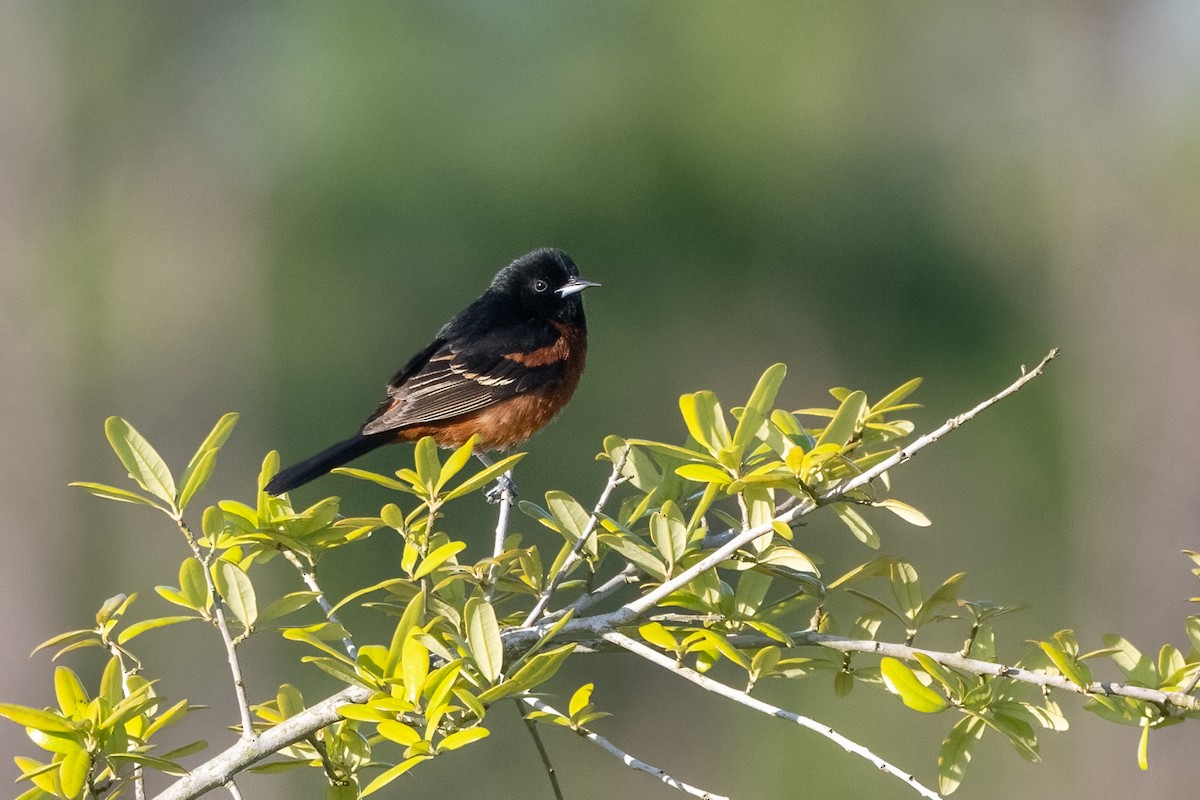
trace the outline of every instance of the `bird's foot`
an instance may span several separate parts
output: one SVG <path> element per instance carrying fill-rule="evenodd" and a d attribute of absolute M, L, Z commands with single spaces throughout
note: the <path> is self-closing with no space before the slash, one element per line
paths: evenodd
<path fill-rule="evenodd" d="M 499 477 L 496 483 L 485 495 L 487 502 L 493 504 L 497 504 L 503 501 L 514 502 L 518 494 L 517 488 L 510 475 L 506 474 Z"/>

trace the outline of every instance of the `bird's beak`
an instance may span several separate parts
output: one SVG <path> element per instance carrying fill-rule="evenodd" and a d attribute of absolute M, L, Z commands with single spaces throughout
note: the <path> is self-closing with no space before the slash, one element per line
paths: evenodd
<path fill-rule="evenodd" d="M 572 277 L 564 286 L 557 290 L 561 298 L 565 298 L 569 296 L 580 292 L 590 287 L 596 287 L 602 285 L 598 283 L 590 281 L 577 277 Z"/>

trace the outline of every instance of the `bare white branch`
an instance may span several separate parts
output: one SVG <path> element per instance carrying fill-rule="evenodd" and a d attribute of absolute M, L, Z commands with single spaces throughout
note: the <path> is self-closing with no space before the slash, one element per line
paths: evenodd
<path fill-rule="evenodd" d="M 511 510 L 515 502 L 513 487 L 513 472 L 510 468 L 498 481 L 496 489 L 499 507 L 497 525 L 494 536 L 493 558 L 498 558 L 504 551 L 504 545 L 507 533 Z M 495 594 L 497 567 L 493 566 L 489 573 L 488 585 L 484 596 L 490 601 Z M 477 457 L 486 465 L 490 466 L 490 462 L 482 454 L 476 453 Z"/>
<path fill-rule="evenodd" d="M 641 771 L 686 794 L 708 800 L 729 800 L 729 798 L 697 788 L 672 777 L 663 770 L 640 760 L 617 747 L 605 738 L 583 727 L 578 727 L 574 732 L 619 759 L 632 769 Z M 533 709 L 557 716 L 565 716 L 541 700 L 532 696 L 522 696 L 522 701 Z"/>
<path fill-rule="evenodd" d="M 918 781 L 915 777 L 893 765 L 830 727 L 798 714 L 767 703 L 676 663 L 673 659 L 623 634 L 614 631 L 605 635 L 605 639 L 709 691 L 765 714 L 787 720 L 824 736 L 850 753 L 864 758 L 880 770 L 905 782 L 922 796 L 931 800 L 941 800 L 941 796 Z"/>
<path fill-rule="evenodd" d="M 363 687 L 349 687 L 262 732 L 253 740 L 243 739 L 217 756 L 204 763 L 177 781 L 157 796 L 156 800 L 189 800 L 228 783 L 244 769 L 311 735 L 315 732 L 339 720 L 337 709 L 346 704 L 366 702 L 371 693 Z"/>

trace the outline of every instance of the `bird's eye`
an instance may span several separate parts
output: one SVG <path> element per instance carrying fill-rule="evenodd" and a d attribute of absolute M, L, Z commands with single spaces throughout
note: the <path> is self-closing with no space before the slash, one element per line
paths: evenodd
<path fill-rule="evenodd" d="M 543 293 L 549 288 L 547 282 L 538 278 L 533 284 L 534 291 L 538 293 Z"/>

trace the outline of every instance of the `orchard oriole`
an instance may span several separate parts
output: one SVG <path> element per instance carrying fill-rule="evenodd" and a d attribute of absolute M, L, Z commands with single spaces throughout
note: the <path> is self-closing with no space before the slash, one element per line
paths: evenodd
<path fill-rule="evenodd" d="M 265 487 L 274 496 L 306 483 L 382 445 L 432 436 L 440 447 L 459 447 L 478 434 L 478 450 L 504 450 L 520 445 L 548 423 L 569 402 L 584 369 L 588 341 L 581 291 L 597 284 L 580 278 L 574 261 L 559 249 L 539 249 L 515 260 L 497 274 L 484 294 L 442 327 L 433 341 L 416 355 L 393 377 L 387 388 L 387 398 L 354 436 L 278 473 Z"/>

